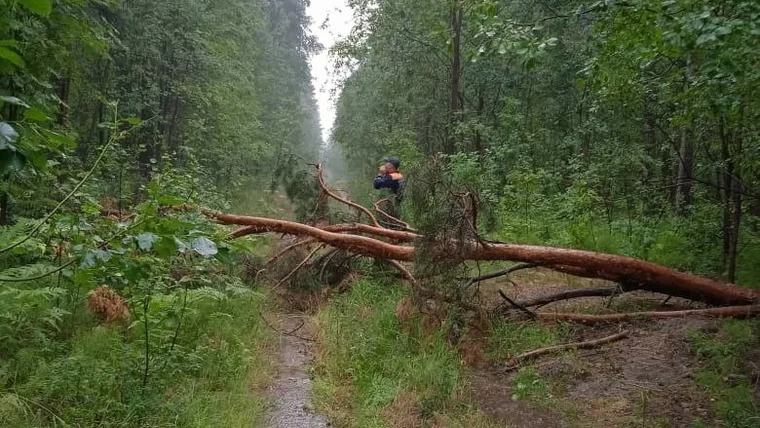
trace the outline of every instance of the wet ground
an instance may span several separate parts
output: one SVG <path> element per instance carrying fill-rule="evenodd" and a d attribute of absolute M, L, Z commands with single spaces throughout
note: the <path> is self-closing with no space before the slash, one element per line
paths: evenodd
<path fill-rule="evenodd" d="M 326 418 L 312 411 L 311 400 L 312 381 L 309 373 L 309 369 L 311 361 L 310 342 L 299 334 L 304 322 L 308 322 L 307 316 L 291 314 L 284 317 L 277 327 L 280 331 L 280 345 L 277 357 L 279 370 L 277 376 L 269 388 L 269 393 L 273 400 L 274 410 L 267 426 L 273 428 L 315 428 L 331 426 Z"/>

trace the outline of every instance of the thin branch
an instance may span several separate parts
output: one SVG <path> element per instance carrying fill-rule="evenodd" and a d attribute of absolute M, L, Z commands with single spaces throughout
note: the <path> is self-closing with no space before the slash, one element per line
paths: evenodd
<path fill-rule="evenodd" d="M 116 140 L 116 137 L 112 137 L 105 145 L 96 159 L 89 171 L 85 175 L 65 197 L 57 204 L 55 208 L 46 215 L 23 239 L 0 250 L 0 254 L 4 253 L 13 249 L 26 242 L 30 239 L 35 236 L 37 232 L 41 229 L 43 225 L 47 223 L 58 210 L 75 195 L 84 184 L 92 175 L 104 157 L 111 144 Z M 116 135 L 122 135 L 120 133 Z"/>
<path fill-rule="evenodd" d="M 295 248 L 308 244 L 313 243 L 315 240 L 312 238 L 307 238 L 290 245 L 277 253 L 271 258 L 266 262 L 266 265 L 272 264 L 280 258 L 285 254 Z"/>
<path fill-rule="evenodd" d="M 300 325 L 290 331 L 285 331 L 277 328 L 270 323 L 259 310 L 258 312 L 259 316 L 262 320 L 266 326 L 277 333 L 288 336 L 294 337 L 305 341 L 309 341 L 313 342 L 316 339 L 308 338 L 304 337 L 296 334 L 295 333 L 305 326 L 305 321 L 301 321 Z"/>
<path fill-rule="evenodd" d="M 366 214 L 371 220 L 374 226 L 381 227 L 381 226 L 373 214 L 366 208 L 347 199 L 341 197 L 336 194 L 329 189 L 326 184 L 324 180 L 323 173 L 323 169 L 321 165 L 316 165 L 318 182 L 323 191 L 329 196 L 336 200 L 345 204 L 349 206 L 357 209 Z"/>
<path fill-rule="evenodd" d="M 274 289 L 277 289 L 281 285 L 288 280 L 304 266 L 317 252 L 326 246 L 326 244 L 322 244 L 318 246 L 306 257 L 289 273 L 274 286 Z"/>
<path fill-rule="evenodd" d="M 391 203 L 391 200 L 388 198 L 384 198 L 374 203 L 375 209 L 387 219 L 393 222 L 395 222 L 403 226 L 406 231 L 414 233 L 418 232 L 414 229 L 407 223 L 391 215 L 382 209 L 379 205 L 383 202 Z"/>
<path fill-rule="evenodd" d="M 508 275 L 514 272 L 521 270 L 534 268 L 538 267 L 534 264 L 530 263 L 519 263 L 507 269 L 497 271 L 489 273 L 473 278 L 469 279 L 469 284 L 479 283 L 480 282 Z"/>
<path fill-rule="evenodd" d="M 618 287 L 600 287 L 596 288 L 589 288 L 565 291 L 536 297 L 525 301 L 517 302 L 521 305 L 525 307 L 543 306 L 550 303 L 578 298 L 591 297 L 607 297 L 615 294 L 619 292 Z"/>
<path fill-rule="evenodd" d="M 538 317 L 536 313 L 517 303 L 507 296 L 502 290 L 498 290 L 499 295 L 512 306 L 517 309 L 527 314 L 531 319 L 536 320 Z"/>
<path fill-rule="evenodd" d="M 581 342 L 558 345 L 538 349 L 518 355 L 512 358 L 510 366 L 506 368 L 506 371 L 510 371 L 516 369 L 519 365 L 523 361 L 547 354 L 574 349 L 588 349 L 598 347 L 605 344 L 621 340 L 629 336 L 627 331 L 622 332 L 598 339 Z"/>
<path fill-rule="evenodd" d="M 341 250 L 337 249 L 333 249 L 325 258 L 324 256 L 324 261 L 320 270 L 318 277 L 319 281 L 325 282 L 324 281 L 324 277 L 323 277 L 326 269 L 328 265 L 332 260 Z"/>
<path fill-rule="evenodd" d="M 566 313 L 537 313 L 540 320 L 567 321 L 590 324 L 612 323 L 642 319 L 651 319 L 682 318 L 690 316 L 698 316 L 720 318 L 750 318 L 760 315 L 760 305 L 747 305 L 743 306 L 733 306 L 703 309 L 699 309 L 676 311 L 620 313 L 614 314 L 597 315 Z"/>

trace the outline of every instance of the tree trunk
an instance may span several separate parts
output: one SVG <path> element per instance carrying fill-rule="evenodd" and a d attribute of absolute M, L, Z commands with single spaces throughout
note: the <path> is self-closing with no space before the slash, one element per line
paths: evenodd
<path fill-rule="evenodd" d="M 741 173 L 739 162 L 742 142 L 739 131 L 735 131 L 733 135 L 729 135 L 726 129 L 726 118 L 721 118 L 719 125 L 721 144 L 721 158 L 723 167 L 722 182 L 723 226 L 722 232 L 723 236 L 723 265 L 726 279 L 731 282 L 735 281 L 740 227 L 742 198 Z"/>
<path fill-rule="evenodd" d="M 447 153 L 456 153 L 456 126 L 459 121 L 462 107 L 461 100 L 461 39 L 463 15 L 463 9 L 461 0 L 454 0 L 451 15 L 452 47 L 452 60 L 451 77 L 450 100 L 450 127 L 447 145 Z"/>
<path fill-rule="evenodd" d="M 676 215 L 681 217 L 687 215 L 692 202 L 692 187 L 693 169 L 694 149 L 693 136 L 690 128 L 686 128 L 682 130 L 680 151 L 679 156 L 679 161 L 675 200 L 676 210 Z"/>
<path fill-rule="evenodd" d="M 69 112 L 69 107 L 68 105 L 69 101 L 70 79 L 69 77 L 63 77 L 58 79 L 57 84 L 57 88 L 58 96 L 60 103 L 60 108 L 57 121 L 57 124 L 64 127 L 67 123 Z"/>
<path fill-rule="evenodd" d="M 691 125 L 687 123 L 681 131 L 681 141 L 678 156 L 679 161 L 677 171 L 675 194 L 674 202 L 676 215 L 682 217 L 688 214 L 688 211 L 691 204 L 694 150 L 693 135 Z M 684 92 L 691 83 L 692 65 L 691 57 L 686 59 L 683 83 Z"/>
<path fill-rule="evenodd" d="M 446 244 L 446 248 L 461 248 L 461 259 L 478 260 L 502 260 L 529 263 L 577 276 L 604 279 L 640 288 L 648 291 L 686 298 L 711 304 L 728 305 L 745 305 L 760 301 L 760 291 L 745 289 L 729 284 L 671 269 L 652 263 L 629 257 L 587 251 L 535 246 L 452 241 Z M 206 214 L 223 224 L 252 226 L 249 231 L 259 233 L 272 232 L 308 236 L 328 245 L 366 256 L 385 260 L 414 261 L 416 257 L 416 248 L 396 245 L 365 236 L 343 234 L 284 220 L 216 213 L 206 210 Z"/>

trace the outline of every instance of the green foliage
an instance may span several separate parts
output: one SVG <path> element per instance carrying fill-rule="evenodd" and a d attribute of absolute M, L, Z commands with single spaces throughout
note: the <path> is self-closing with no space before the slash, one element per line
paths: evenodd
<path fill-rule="evenodd" d="M 405 204 L 421 207 L 411 221 L 422 228 L 452 202 L 440 200 L 446 191 L 473 190 L 498 222 L 481 221 L 482 233 L 497 229 L 493 237 L 516 242 L 557 245 L 631 255 L 702 274 L 725 277 L 750 286 L 757 286 L 757 265 L 749 260 L 757 248 L 758 181 L 756 160 L 760 140 L 757 60 L 760 13 L 757 3 L 739 0 L 588 2 L 545 1 L 538 7 L 524 2 L 462 1 L 461 67 L 454 71 L 454 13 L 461 2 L 384 0 L 376 2 L 356 1 L 357 20 L 353 33 L 332 50 L 341 64 L 354 72 L 343 82 L 332 138 L 351 167 L 352 194 L 365 194 L 380 155 L 392 153 L 410 157 L 406 176 L 410 191 Z M 428 175 L 426 163 L 442 160 L 440 177 Z M 452 97 L 460 97 L 461 108 L 452 112 Z M 459 89 L 452 87 L 452 75 L 461 74 Z M 430 182 L 441 184 L 433 193 Z M 730 278 L 734 263 L 738 274 Z"/>
<path fill-rule="evenodd" d="M 754 321 L 744 321 L 730 320 L 723 321 L 717 334 L 713 335 L 702 332 L 693 332 L 689 339 L 693 351 L 706 361 L 706 369 L 696 374 L 696 380 L 707 392 L 715 403 L 715 410 L 728 427 L 741 428 L 755 426 L 760 417 L 760 412 L 754 400 L 754 388 L 752 379 L 748 379 L 743 369 L 749 351 L 760 346 L 760 325 Z"/>
<path fill-rule="evenodd" d="M 540 375 L 536 369 L 530 368 L 521 368 L 515 377 L 514 382 L 512 400 L 522 400 L 527 398 L 538 399 L 547 398 L 549 389 L 547 383 Z"/>
<path fill-rule="evenodd" d="M 447 409 L 456 415 L 457 395 L 462 386 L 461 367 L 455 351 L 446 344 L 442 329 L 429 336 L 421 331 L 420 320 L 416 315 L 411 321 L 411 329 L 405 329 L 396 317 L 395 310 L 398 302 L 405 294 L 402 287 L 375 279 L 364 279 L 354 284 L 350 292 L 333 300 L 318 316 L 319 326 L 325 335 L 316 368 L 315 393 L 319 406 L 337 411 L 346 411 L 350 415 L 346 421 L 337 414 L 333 415 L 342 423 L 357 426 L 386 426 L 382 421 L 382 410 L 390 405 L 400 393 L 411 393 L 415 400 L 414 407 L 424 418 Z M 350 391 L 348 402 L 341 402 L 341 397 Z"/>
<path fill-rule="evenodd" d="M 268 370 L 260 345 L 269 337 L 257 314 L 269 301 L 266 295 L 243 283 L 230 261 L 230 255 L 247 248 L 229 245 L 219 239 L 225 235 L 198 212 L 162 212 L 159 205 L 176 199 L 175 175 L 190 179 L 184 174 L 172 172 L 157 176 L 146 186 L 147 200 L 134 208 L 135 216 L 127 223 L 102 217 L 97 203 L 83 197 L 79 210 L 53 214 L 51 222 L 40 229 L 40 235 L 24 242 L 3 255 L 7 267 L 0 278 L 4 284 L 0 301 L 0 346 L 0 382 L 4 397 L 0 412 L 0 422 L 14 426 L 35 426 L 65 422 L 71 425 L 136 426 L 161 426 L 170 422 L 176 426 L 206 426 L 223 417 L 232 426 L 242 426 L 263 415 L 266 403 L 250 394 L 247 384 Z M 110 300 L 111 307 L 124 307 L 112 321 L 92 302 L 104 283 L 124 300 Z M 29 221 L 4 230 L 1 240 L 14 243 L 29 230 Z M 213 405 L 229 400 L 231 407 L 220 410 Z"/>
<path fill-rule="evenodd" d="M 509 358 L 525 352 L 555 344 L 567 336 L 566 328 L 562 325 L 556 326 L 545 326 L 532 323 L 526 324 L 512 322 L 502 319 L 498 319 L 493 323 L 489 332 L 487 354 L 491 360 L 501 362 L 509 361 Z"/>

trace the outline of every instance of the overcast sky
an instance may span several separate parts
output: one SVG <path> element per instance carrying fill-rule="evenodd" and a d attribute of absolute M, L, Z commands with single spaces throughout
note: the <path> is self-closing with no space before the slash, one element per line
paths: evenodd
<path fill-rule="evenodd" d="M 328 51 L 335 42 L 348 35 L 352 26 L 353 11 L 346 4 L 346 0 L 312 0 L 307 12 L 312 19 L 311 31 L 325 48 L 321 53 L 311 58 L 311 70 L 319 108 L 320 118 L 324 140 L 328 140 L 335 117 L 334 101 L 331 97 L 331 91 L 334 87 L 335 83 L 333 78 L 332 63 L 329 58 Z"/>

